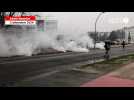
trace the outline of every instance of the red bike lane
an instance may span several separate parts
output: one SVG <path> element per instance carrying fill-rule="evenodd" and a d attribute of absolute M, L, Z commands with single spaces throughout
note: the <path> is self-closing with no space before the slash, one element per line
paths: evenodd
<path fill-rule="evenodd" d="M 132 64 L 129 64 L 125 66 L 124 66 L 121 68 L 117 70 L 107 74 L 96 79 L 82 84 L 80 87 L 134 87 L 134 63 L 130 63 Z"/>

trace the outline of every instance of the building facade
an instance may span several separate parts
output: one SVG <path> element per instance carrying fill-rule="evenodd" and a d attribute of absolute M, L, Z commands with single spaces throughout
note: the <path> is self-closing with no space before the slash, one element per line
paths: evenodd
<path fill-rule="evenodd" d="M 130 27 L 125 27 L 119 30 L 122 31 L 122 34 L 120 34 L 120 40 L 122 38 L 124 40 L 129 43 L 134 43 L 134 26 Z"/>
<path fill-rule="evenodd" d="M 50 32 L 56 32 L 58 27 L 57 26 L 58 24 L 57 19 L 52 16 L 48 16 L 44 17 L 37 17 L 37 21 L 36 19 L 37 23 L 37 28 L 39 31 Z"/>
<path fill-rule="evenodd" d="M 132 27 L 130 27 L 124 28 L 124 30 L 126 34 L 126 40 L 129 42 L 134 43 L 134 26 Z"/>

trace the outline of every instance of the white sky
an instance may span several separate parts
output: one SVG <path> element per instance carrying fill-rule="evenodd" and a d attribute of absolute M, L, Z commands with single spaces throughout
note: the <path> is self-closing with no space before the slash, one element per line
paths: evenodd
<path fill-rule="evenodd" d="M 55 16 L 58 21 L 58 30 L 59 30 L 63 32 L 81 32 L 94 31 L 94 26 L 95 20 L 97 16 L 100 12 L 39 12 L 41 13 L 37 12 L 36 13 L 42 14 L 40 15 L 46 16 L 50 15 Z M 103 14 L 100 18 L 97 24 L 97 30 L 100 31 L 113 31 L 111 30 L 122 28 L 124 26 L 134 26 L 134 12 L 107 12 Z M 128 24 L 125 25 L 123 22 L 124 17 L 125 18 L 129 18 L 129 20 Z"/>

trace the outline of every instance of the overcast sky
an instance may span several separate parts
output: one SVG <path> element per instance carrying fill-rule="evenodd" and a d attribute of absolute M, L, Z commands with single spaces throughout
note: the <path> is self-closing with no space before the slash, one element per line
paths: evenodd
<path fill-rule="evenodd" d="M 47 15 L 55 16 L 58 21 L 58 29 L 59 31 L 68 32 L 81 32 L 94 31 L 94 26 L 95 20 L 97 17 L 97 15 L 101 12 L 41 12 L 40 14 L 44 16 L 49 16 Z M 111 30 L 122 28 L 124 26 L 134 26 L 134 12 L 107 12 L 103 14 L 100 18 L 97 24 L 97 30 L 100 31 L 113 31 Z M 127 23 L 125 25 L 125 22 L 129 22 Z M 124 20 L 126 21 L 123 21 Z"/>

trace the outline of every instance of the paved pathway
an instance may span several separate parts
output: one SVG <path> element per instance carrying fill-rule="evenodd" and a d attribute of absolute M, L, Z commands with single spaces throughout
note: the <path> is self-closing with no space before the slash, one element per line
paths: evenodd
<path fill-rule="evenodd" d="M 129 63 L 131 64 L 126 65 L 119 69 L 110 73 L 100 77 L 94 80 L 88 82 L 81 85 L 81 87 L 134 87 L 134 63 Z"/>

